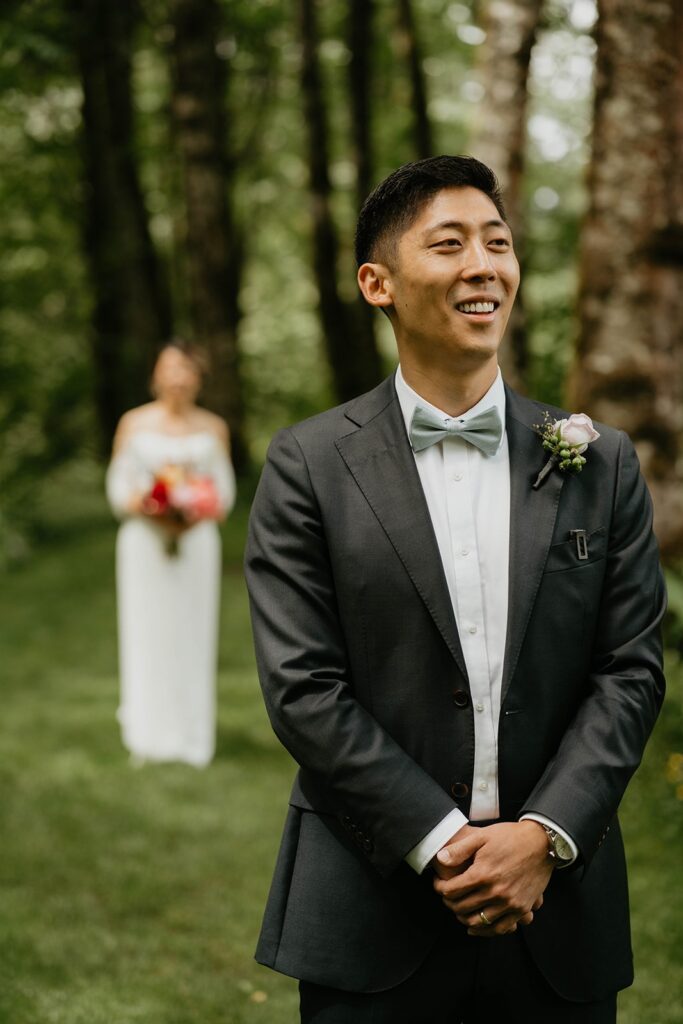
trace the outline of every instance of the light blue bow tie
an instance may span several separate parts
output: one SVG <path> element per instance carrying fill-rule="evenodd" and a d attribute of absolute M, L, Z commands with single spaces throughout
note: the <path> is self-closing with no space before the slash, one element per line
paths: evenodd
<path fill-rule="evenodd" d="M 449 436 L 458 436 L 475 446 L 488 456 L 495 454 L 500 446 L 503 430 L 502 422 L 496 407 L 492 407 L 463 422 L 455 420 L 445 424 L 436 414 L 425 408 L 417 405 L 412 416 L 409 434 L 412 447 L 415 452 L 419 452 Z"/>

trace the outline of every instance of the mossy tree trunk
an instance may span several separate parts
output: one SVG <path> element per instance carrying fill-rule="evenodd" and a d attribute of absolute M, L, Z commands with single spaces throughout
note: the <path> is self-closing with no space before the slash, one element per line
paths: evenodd
<path fill-rule="evenodd" d="M 307 131 L 310 201 L 313 224 L 313 269 L 319 295 L 319 312 L 336 397 L 339 402 L 348 400 L 374 386 L 379 378 L 376 346 L 368 344 L 368 334 L 356 326 L 355 307 L 345 304 L 338 287 L 339 238 L 331 207 L 332 191 L 329 173 L 329 130 L 323 83 L 318 53 L 317 0 L 299 0 L 299 24 L 302 47 L 301 84 Z"/>
<path fill-rule="evenodd" d="M 117 422 L 123 411 L 147 399 L 149 375 L 158 346 L 171 332 L 171 315 L 168 295 L 149 231 L 147 214 L 136 163 L 131 68 L 137 12 L 135 0 L 71 0 L 75 44 L 83 93 L 84 217 L 84 247 L 93 289 L 92 338 L 95 398 L 104 448 L 108 452 Z"/>
<path fill-rule="evenodd" d="M 592 159 L 589 174 L 590 207 L 583 227 L 580 285 L 580 335 L 572 384 L 573 406 L 627 431 L 635 443 L 654 497 L 656 530 L 665 556 L 672 559 L 683 554 L 683 471 L 681 447 L 683 420 L 683 7 L 678 0 L 632 0 L 627 6 L 616 0 L 599 0 L 598 43 Z"/>
<path fill-rule="evenodd" d="M 428 98 L 425 77 L 422 65 L 422 54 L 414 10 L 411 0 L 398 0 L 398 27 L 397 38 L 400 50 L 407 63 L 410 80 L 412 98 L 414 147 L 416 159 L 422 159 L 434 155 L 434 148 L 431 122 L 428 111 Z"/>
<path fill-rule="evenodd" d="M 496 0 L 487 5 L 483 27 L 488 35 L 481 51 L 480 71 L 484 95 L 477 112 L 473 141 L 473 153 L 495 171 L 503 189 L 507 214 L 514 237 L 515 247 L 524 278 L 525 250 L 525 222 L 522 191 L 526 142 L 527 87 L 531 54 L 536 38 L 544 0 Z M 507 382 L 518 388 L 524 388 L 529 362 L 527 331 L 522 287 L 518 296 L 507 330 L 506 341 L 500 352 L 501 367 Z"/>
<path fill-rule="evenodd" d="M 228 156 L 226 104 L 228 64 L 221 56 L 223 7 L 217 0 L 170 0 L 170 17 L 173 30 L 171 45 L 172 87 L 171 104 L 175 142 L 182 161 L 186 228 L 185 244 L 190 300 L 190 312 L 194 339 L 208 351 L 210 367 L 203 393 L 207 406 L 225 418 L 230 428 L 233 461 L 238 472 L 244 472 L 248 462 L 238 339 L 240 317 L 239 293 L 244 259 L 242 236 L 233 211 L 234 167 Z"/>
<path fill-rule="evenodd" d="M 372 59 L 375 7 L 374 0 L 350 0 L 348 11 L 348 33 L 350 54 L 348 83 L 351 112 L 352 151 L 356 177 L 356 207 L 358 212 L 372 187 L 374 174 L 372 116 Z M 379 381 L 382 375 L 382 367 L 375 331 L 375 318 L 379 314 L 369 306 L 358 291 L 354 314 L 355 326 L 367 365 L 367 387 Z"/>

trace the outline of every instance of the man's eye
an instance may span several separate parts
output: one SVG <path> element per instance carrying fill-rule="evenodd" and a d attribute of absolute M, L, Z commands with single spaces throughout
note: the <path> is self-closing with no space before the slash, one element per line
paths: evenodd
<path fill-rule="evenodd" d="M 454 238 L 447 238 L 449 239 L 444 239 L 436 243 L 432 248 L 458 248 L 461 244 L 459 240 Z"/>
<path fill-rule="evenodd" d="M 500 238 L 498 239 L 493 239 L 490 243 L 488 243 L 500 248 L 504 248 L 509 247 L 509 240 L 505 238 Z"/>

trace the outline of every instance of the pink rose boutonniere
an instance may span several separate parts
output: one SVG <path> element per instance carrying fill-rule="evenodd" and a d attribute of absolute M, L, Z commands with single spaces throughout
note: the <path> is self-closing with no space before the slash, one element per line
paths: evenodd
<path fill-rule="evenodd" d="M 573 414 L 568 418 L 552 421 L 545 411 L 543 425 L 535 427 L 542 440 L 543 447 L 551 455 L 532 486 L 537 490 L 556 464 L 561 471 L 580 472 L 587 461 L 583 454 L 590 444 L 601 436 L 594 428 L 590 417 L 583 413 Z"/>

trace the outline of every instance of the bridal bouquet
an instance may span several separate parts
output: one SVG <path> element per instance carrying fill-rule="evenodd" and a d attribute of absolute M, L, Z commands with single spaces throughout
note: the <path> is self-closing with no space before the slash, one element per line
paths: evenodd
<path fill-rule="evenodd" d="M 143 498 L 142 507 L 145 514 L 159 519 L 177 527 L 187 526 L 203 519 L 217 519 L 222 511 L 219 497 L 213 480 L 209 477 L 195 474 L 185 466 L 167 465 L 155 477 L 149 492 Z M 166 547 L 168 555 L 178 555 L 178 533 L 169 531 Z"/>

